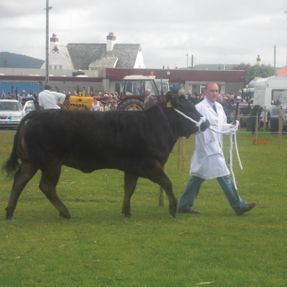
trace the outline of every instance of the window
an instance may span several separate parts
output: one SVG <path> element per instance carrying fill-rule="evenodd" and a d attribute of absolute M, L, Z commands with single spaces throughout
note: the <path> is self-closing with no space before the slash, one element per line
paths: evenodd
<path fill-rule="evenodd" d="M 153 96 L 157 96 L 156 90 L 155 89 L 154 82 L 152 81 L 147 80 L 146 82 L 145 80 L 145 90 L 149 90 L 151 91 L 151 95 Z"/>
<path fill-rule="evenodd" d="M 17 111 L 21 110 L 21 106 L 20 103 L 16 102 L 0 102 L 0 111 Z"/>
<path fill-rule="evenodd" d="M 277 90 L 272 90 L 272 104 L 278 105 L 282 105 L 287 106 L 287 89 L 275 89 Z"/>
<path fill-rule="evenodd" d="M 143 82 L 139 80 L 134 80 L 136 81 L 128 81 L 126 87 L 126 93 L 127 95 L 142 96 L 144 95 L 144 91 Z"/>

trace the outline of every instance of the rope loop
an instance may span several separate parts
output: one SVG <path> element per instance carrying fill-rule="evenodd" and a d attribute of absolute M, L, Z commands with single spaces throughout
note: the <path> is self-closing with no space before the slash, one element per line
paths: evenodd
<path fill-rule="evenodd" d="M 210 129 L 214 132 L 222 134 L 229 134 L 229 153 L 228 164 L 233 181 L 234 185 L 237 191 L 237 187 L 236 180 L 233 168 L 233 147 L 235 150 L 236 156 L 239 167 L 242 171 L 243 168 L 239 153 L 237 141 L 237 133 L 239 125 L 239 121 L 237 119 L 235 124 L 211 125 L 210 124 Z M 220 128 L 229 128 L 229 131 L 220 131 Z"/>

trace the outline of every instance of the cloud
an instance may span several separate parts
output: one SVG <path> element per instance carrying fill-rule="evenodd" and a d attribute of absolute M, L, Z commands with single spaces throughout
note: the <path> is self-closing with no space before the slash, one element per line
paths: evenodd
<path fill-rule="evenodd" d="M 251 1 L 209 0 L 175 0 L 147 0 L 143 1 L 125 0 L 118 1 L 114 0 L 84 0 L 80 1 L 72 0 L 50 0 L 50 34 L 54 32 L 59 36 L 61 44 L 74 43 L 102 43 L 106 41 L 106 35 L 110 32 L 114 32 L 119 43 L 141 43 L 147 67 L 160 67 L 164 66 L 177 67 L 186 66 L 187 55 L 194 55 L 195 64 L 208 63 L 255 63 L 256 55 L 260 54 L 263 62 L 267 64 L 273 64 L 273 46 L 277 45 L 277 59 L 278 65 L 285 65 L 287 24 L 285 0 L 255 0 Z M 32 0 L 26 1 L 24 5 L 19 5 L 19 0 L 0 0 L 0 32 L 1 38 L 6 40 L 1 45 L 1 50 L 26 54 L 31 56 L 43 58 L 45 45 L 45 9 L 46 1 Z"/>

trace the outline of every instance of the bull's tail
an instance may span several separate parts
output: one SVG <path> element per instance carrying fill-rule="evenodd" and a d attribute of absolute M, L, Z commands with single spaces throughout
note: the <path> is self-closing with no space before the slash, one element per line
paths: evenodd
<path fill-rule="evenodd" d="M 17 150 L 18 150 L 19 145 L 20 135 L 22 132 L 23 126 L 27 119 L 31 118 L 31 115 L 34 113 L 32 112 L 31 112 L 25 116 L 20 123 L 20 124 L 17 129 L 16 133 L 14 136 L 14 140 L 12 149 L 11 153 L 9 157 L 6 161 L 3 166 L 3 170 L 6 171 L 6 172 L 8 176 L 13 175 L 17 171 L 20 164 L 19 163 L 19 159 Z"/>
<path fill-rule="evenodd" d="M 17 170 L 19 166 L 18 156 L 17 152 L 17 148 L 19 136 L 19 129 L 18 129 L 14 137 L 14 141 L 11 153 L 9 157 L 5 163 L 4 162 L 3 168 L 6 172 L 8 176 L 15 173 Z"/>

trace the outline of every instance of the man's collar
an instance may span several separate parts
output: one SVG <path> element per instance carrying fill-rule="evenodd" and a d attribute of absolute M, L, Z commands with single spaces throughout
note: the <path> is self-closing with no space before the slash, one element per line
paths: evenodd
<path fill-rule="evenodd" d="M 212 107 L 216 104 L 216 100 L 215 102 L 211 101 L 207 98 L 205 96 L 206 101 L 208 102 L 211 107 Z"/>

